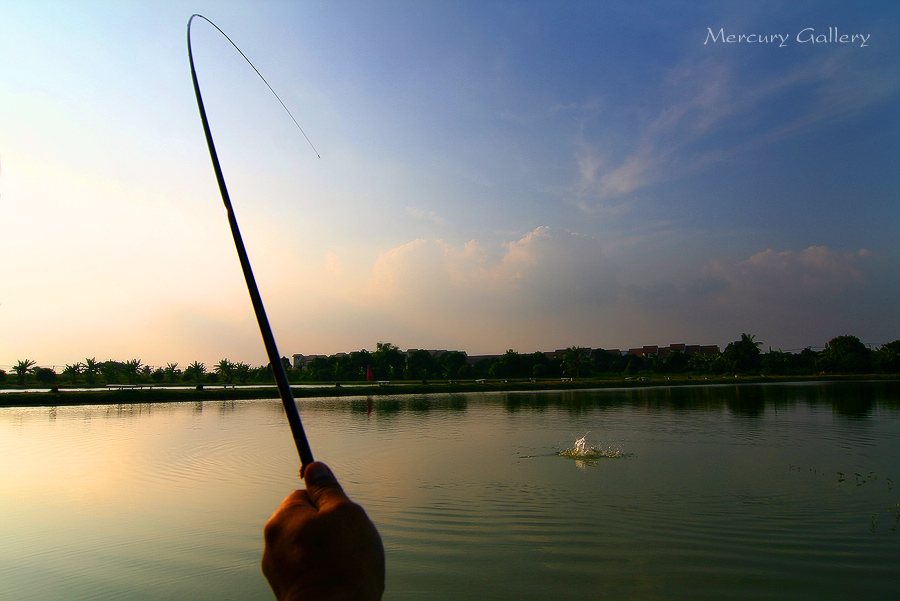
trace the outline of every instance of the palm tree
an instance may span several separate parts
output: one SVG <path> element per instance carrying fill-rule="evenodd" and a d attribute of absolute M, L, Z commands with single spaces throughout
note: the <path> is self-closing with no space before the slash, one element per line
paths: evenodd
<path fill-rule="evenodd" d="M 130 384 L 134 385 L 143 362 L 139 359 L 132 359 L 124 363 L 124 371 L 128 378 Z"/>
<path fill-rule="evenodd" d="M 185 369 L 184 374 L 185 379 L 192 379 L 199 384 L 202 377 L 206 372 L 205 364 L 195 361 Z"/>
<path fill-rule="evenodd" d="M 19 360 L 15 366 L 13 366 L 13 371 L 17 374 L 19 381 L 19 385 L 25 385 L 25 378 L 28 372 L 36 365 L 35 361 L 27 359 L 23 360 Z"/>
<path fill-rule="evenodd" d="M 235 375 L 240 383 L 246 383 L 251 375 L 251 367 L 247 363 L 240 362 L 235 365 Z"/>
<path fill-rule="evenodd" d="M 219 361 L 215 369 L 215 373 L 224 378 L 226 384 L 230 384 L 233 382 L 236 365 L 226 358 Z"/>
<path fill-rule="evenodd" d="M 723 355 L 728 365 L 731 366 L 733 372 L 746 371 L 758 371 L 760 366 L 762 353 L 759 348 L 763 343 L 755 341 L 755 335 L 742 333 L 740 340 L 730 343 L 726 348 Z"/>
<path fill-rule="evenodd" d="M 82 373 L 85 373 L 87 384 L 93 386 L 95 377 L 100 371 L 100 365 L 95 358 L 85 359 L 82 369 Z"/>
<path fill-rule="evenodd" d="M 68 363 L 63 371 L 63 374 L 69 376 L 73 385 L 77 384 L 77 377 L 80 372 L 81 374 L 82 365 L 78 363 L 69 366 Z"/>
<path fill-rule="evenodd" d="M 175 383 L 176 377 L 180 374 L 180 370 L 177 369 L 178 363 L 168 363 L 164 370 L 166 377 L 171 383 Z"/>

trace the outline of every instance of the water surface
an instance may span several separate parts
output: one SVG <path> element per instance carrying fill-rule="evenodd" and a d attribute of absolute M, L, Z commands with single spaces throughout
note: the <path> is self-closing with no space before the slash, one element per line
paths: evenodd
<path fill-rule="evenodd" d="M 826 385 L 740 386 L 300 400 L 300 409 L 315 456 L 329 463 L 353 498 L 364 505 L 381 532 L 388 557 L 388 599 L 894 599 L 900 589 L 897 567 L 900 545 L 895 521 L 900 500 L 900 409 L 896 384 L 847 383 Z M 286 493 L 299 486 L 297 458 L 279 400 L 214 403 L 0 409 L 0 599 L 113 600 L 203 599 L 268 600 L 273 598 L 259 570 L 262 525 Z M 581 439 L 613 456 L 581 459 L 558 456 Z"/>

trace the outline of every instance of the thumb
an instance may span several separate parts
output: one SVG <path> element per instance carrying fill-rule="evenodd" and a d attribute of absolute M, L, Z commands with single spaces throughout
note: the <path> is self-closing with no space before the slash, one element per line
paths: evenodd
<path fill-rule="evenodd" d="M 313 462 L 305 466 L 303 475 L 308 497 L 312 503 L 317 509 L 321 509 L 344 502 L 348 502 L 349 500 L 334 475 L 325 463 Z"/>

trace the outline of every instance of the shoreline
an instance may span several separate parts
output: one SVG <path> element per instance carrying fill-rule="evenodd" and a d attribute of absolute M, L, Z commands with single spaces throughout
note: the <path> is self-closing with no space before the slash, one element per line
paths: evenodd
<path fill-rule="evenodd" d="M 333 384 L 329 385 L 290 387 L 296 401 L 311 398 L 358 396 L 413 395 L 482 392 L 520 392 L 582 390 L 613 388 L 640 388 L 686 386 L 715 386 L 745 384 L 816 383 L 851 381 L 900 381 L 900 374 L 886 375 L 769 376 L 702 378 L 655 378 L 627 380 L 619 379 L 588 379 L 569 381 L 496 380 L 483 382 L 469 381 L 454 383 L 439 381 L 427 384 L 408 382 L 369 386 Z M 272 386 L 249 385 L 226 388 L 221 387 L 197 389 L 143 388 L 133 389 L 87 390 L 76 388 L 63 388 L 47 392 L 5 390 L 0 396 L 0 408 L 73 406 L 86 405 L 118 405 L 233 400 L 280 399 L 278 389 Z"/>

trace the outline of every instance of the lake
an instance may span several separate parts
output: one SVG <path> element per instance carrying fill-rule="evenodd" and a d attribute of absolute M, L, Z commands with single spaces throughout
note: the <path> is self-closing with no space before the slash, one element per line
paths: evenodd
<path fill-rule="evenodd" d="M 323 398 L 298 402 L 314 455 L 331 466 L 351 498 L 363 505 L 381 532 L 387 555 L 387 600 L 720 599 L 895 599 L 900 591 L 900 385 L 896 382 L 829 383 L 652 388 L 554 392 Z M 0 409 L 0 600 L 273 600 L 259 567 L 264 522 L 288 492 L 300 486 L 296 453 L 279 401 L 255 401 Z M 598 452 L 593 459 L 559 456 L 581 437 Z"/>

